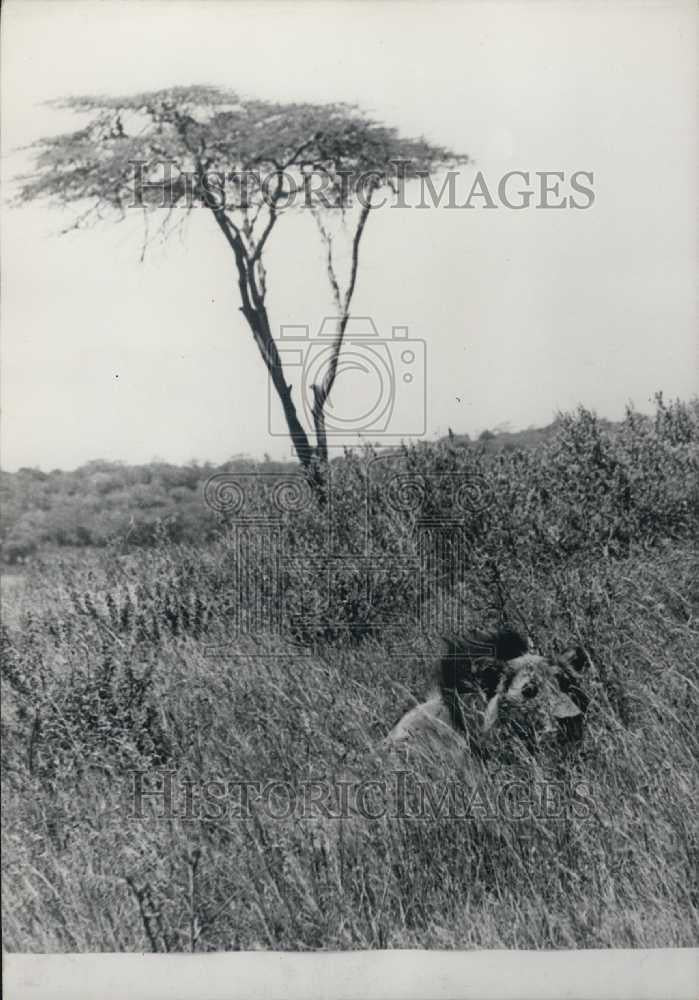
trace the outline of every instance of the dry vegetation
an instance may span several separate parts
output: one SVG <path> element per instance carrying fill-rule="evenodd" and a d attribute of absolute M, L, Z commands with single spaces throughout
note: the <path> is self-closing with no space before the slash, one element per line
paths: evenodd
<path fill-rule="evenodd" d="M 629 412 L 623 424 L 606 429 L 586 410 L 559 420 L 555 435 L 532 449 L 457 448 L 447 443 L 404 450 L 401 468 L 428 483 L 422 513 L 444 519 L 454 514 L 440 485 L 460 475 L 484 483 L 488 500 L 468 518 L 468 559 L 462 564 L 445 548 L 426 581 L 409 568 L 418 556 L 415 514 L 390 508 L 382 487 L 370 495 L 369 514 L 374 565 L 368 597 L 360 551 L 368 456 L 350 455 L 333 464 L 333 505 L 319 498 L 285 520 L 281 531 L 297 560 L 283 572 L 284 624 L 281 634 L 237 635 L 233 624 L 255 587 L 268 595 L 275 570 L 269 548 L 241 554 L 224 515 L 218 536 L 204 544 L 177 543 L 164 530 L 151 548 L 131 548 L 122 539 L 100 550 L 32 558 L 24 585 L 11 590 L 3 632 L 3 919 L 6 949 L 15 950 L 176 950 L 416 947 L 645 947 L 690 945 L 697 940 L 696 721 L 699 587 L 696 560 L 698 406 L 659 401 L 654 419 Z M 388 760 L 380 742 L 397 718 L 430 685 L 426 654 L 433 646 L 440 617 L 458 608 L 473 625 L 506 617 L 526 627 L 545 652 L 580 643 L 589 657 L 587 728 L 579 750 L 536 760 L 512 746 L 449 777 L 470 788 L 495 789 L 515 773 L 539 788 L 545 776 L 565 788 L 588 788 L 585 815 L 528 816 L 519 822 L 478 809 L 466 820 L 435 813 L 416 820 L 388 810 L 376 820 L 352 811 L 346 819 L 289 816 L 275 795 L 240 819 L 221 807 L 196 816 L 133 816 L 132 771 L 173 771 L 175 782 L 279 781 L 280 796 L 309 783 L 385 779 L 397 762 Z M 328 590 L 322 574 L 324 530 L 331 522 L 344 559 Z M 412 610 L 419 598 L 435 609 L 435 634 L 420 628 Z"/>

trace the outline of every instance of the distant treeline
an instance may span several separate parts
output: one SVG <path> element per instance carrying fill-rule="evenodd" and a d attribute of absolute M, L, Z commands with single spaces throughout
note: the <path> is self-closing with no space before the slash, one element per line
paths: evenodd
<path fill-rule="evenodd" d="M 48 473 L 32 468 L 22 468 L 15 473 L 0 472 L 2 519 L 0 538 L 2 560 L 6 565 L 21 562 L 42 548 L 50 546 L 103 547 L 117 539 L 136 547 L 149 546 L 164 532 L 173 541 L 203 542 L 211 538 L 216 528 L 216 517 L 203 500 L 203 486 L 214 472 L 241 472 L 257 468 L 262 464 L 246 458 L 236 458 L 220 466 L 194 463 L 182 466 L 156 461 L 143 465 L 94 460 L 73 471 L 54 470 Z M 294 466 L 270 461 L 263 464 L 266 472 L 280 472 Z"/>
<path fill-rule="evenodd" d="M 47 473 L 35 468 L 22 468 L 15 473 L 0 472 L 1 525 L 0 530 L 0 557 L 5 565 L 19 564 L 40 550 L 53 547 L 103 547 L 115 542 L 137 547 L 148 547 L 164 536 L 174 542 L 205 543 L 214 537 L 220 521 L 204 501 L 204 485 L 212 474 L 223 472 L 239 473 L 259 470 L 269 474 L 289 472 L 298 465 L 238 456 L 221 465 L 191 463 L 183 466 L 156 461 L 141 466 L 95 459 L 73 471 L 54 470 Z M 562 416 L 547 427 L 513 432 L 504 430 L 484 431 L 476 441 L 451 432 L 438 443 L 419 447 L 471 450 L 494 455 L 521 450 L 534 450 L 555 439 L 566 420 Z M 696 413 L 696 403 L 667 411 L 661 401 L 656 421 L 668 411 L 676 421 L 678 414 Z M 624 425 L 598 420 L 599 429 L 613 436 Z"/>

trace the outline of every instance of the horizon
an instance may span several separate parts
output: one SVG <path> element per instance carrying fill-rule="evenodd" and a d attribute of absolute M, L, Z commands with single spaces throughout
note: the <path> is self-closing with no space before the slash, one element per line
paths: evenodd
<path fill-rule="evenodd" d="M 301 468 L 298 459 L 290 448 L 287 456 L 275 457 L 268 454 L 256 455 L 246 452 L 234 453 L 219 461 L 205 458 L 193 457 L 185 461 L 173 461 L 163 456 L 155 455 L 149 459 L 135 462 L 121 458 L 108 459 L 98 456 L 90 458 L 78 465 L 68 468 L 57 466 L 49 469 L 36 465 L 9 469 L 0 462 L 0 473 L 16 474 L 23 471 L 39 472 L 47 476 L 57 472 L 70 475 L 88 466 L 100 464 L 133 467 L 156 465 L 166 465 L 181 467 L 217 468 L 231 463 L 240 462 L 287 464 Z M 574 413 L 576 409 L 557 412 L 547 424 L 516 428 L 505 422 L 494 426 L 481 428 L 475 435 L 449 428 L 447 434 L 427 439 L 421 439 L 418 444 L 433 446 L 449 439 L 449 430 L 458 444 L 468 438 L 467 444 L 477 446 L 481 440 L 481 435 L 488 434 L 495 438 L 502 436 L 516 437 L 530 433 L 539 433 L 553 429 L 561 417 L 568 413 Z M 647 409 L 628 404 L 634 411 L 649 417 L 655 412 L 654 400 L 650 400 Z M 614 419 L 592 411 L 602 425 L 617 426 L 623 418 Z M 349 449 L 357 451 L 364 445 L 380 450 L 384 447 L 380 442 L 366 441 Z M 670 399 L 660 392 L 665 403 L 676 402 L 690 403 L 699 397 L 693 396 L 681 400 L 677 397 Z M 331 454 L 331 461 L 342 457 L 340 453 Z"/>

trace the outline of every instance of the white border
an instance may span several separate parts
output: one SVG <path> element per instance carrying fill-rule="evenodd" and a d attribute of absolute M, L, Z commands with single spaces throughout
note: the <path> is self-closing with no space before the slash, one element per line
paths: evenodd
<path fill-rule="evenodd" d="M 541 952 L 509 951 L 434 952 L 409 950 L 309 954 L 261 952 L 202 954 L 119 954 L 5 955 L 3 963 L 3 997 L 7 1000 L 187 1000 L 194 997 L 215 1000 L 392 1000 L 598 1000 L 695 1000 L 699 995 L 699 949 L 662 949 L 654 950 L 596 950 Z"/>

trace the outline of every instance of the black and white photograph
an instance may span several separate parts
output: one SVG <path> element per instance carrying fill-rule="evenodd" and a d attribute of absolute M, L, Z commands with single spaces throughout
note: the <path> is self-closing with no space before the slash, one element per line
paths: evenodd
<path fill-rule="evenodd" d="M 7 0 L 2 11 L 2 394 L 0 576 L 2 587 L 2 922 L 8 997 L 103 997 L 692 997 L 699 988 L 699 738 L 699 344 L 697 340 L 697 9 L 690 1 L 402 0 Z"/>

